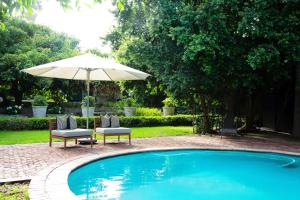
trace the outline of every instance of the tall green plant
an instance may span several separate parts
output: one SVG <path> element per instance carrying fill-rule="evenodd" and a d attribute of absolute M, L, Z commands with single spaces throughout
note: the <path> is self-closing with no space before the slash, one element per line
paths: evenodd
<path fill-rule="evenodd" d="M 135 99 L 131 97 L 127 97 L 129 98 L 124 99 L 124 106 L 129 107 L 135 107 L 137 104 Z"/>
<path fill-rule="evenodd" d="M 163 103 L 165 107 L 174 107 L 178 104 L 177 100 L 172 97 L 167 97 L 167 98 L 163 100 Z"/>
<path fill-rule="evenodd" d="M 89 101 L 89 106 L 91 107 L 95 107 L 95 97 L 91 96 L 86 96 L 82 101 L 82 105 L 83 107 L 87 107 Z"/>
<path fill-rule="evenodd" d="M 33 101 L 32 105 L 35 106 L 47 106 L 48 105 L 47 100 L 44 96 L 40 95 L 36 95 L 33 100 Z"/>

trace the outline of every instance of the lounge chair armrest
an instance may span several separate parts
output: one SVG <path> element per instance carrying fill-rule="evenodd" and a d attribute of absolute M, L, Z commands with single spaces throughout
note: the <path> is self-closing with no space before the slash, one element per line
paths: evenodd
<path fill-rule="evenodd" d="M 57 127 L 56 120 L 57 119 L 50 119 L 49 122 L 49 130 L 51 134 L 51 131 L 56 129 L 57 128 L 56 125 Z"/>
<path fill-rule="evenodd" d="M 96 128 L 100 127 L 101 123 L 101 118 L 99 117 L 95 117 L 94 120 L 94 131 L 96 131 Z"/>

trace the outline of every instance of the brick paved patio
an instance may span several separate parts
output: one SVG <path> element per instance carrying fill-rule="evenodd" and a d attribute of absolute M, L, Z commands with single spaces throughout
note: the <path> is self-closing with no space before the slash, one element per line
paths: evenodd
<path fill-rule="evenodd" d="M 49 149 L 48 143 L 9 145 L 0 145 L 0 183 L 14 179 L 29 179 L 43 169 L 55 163 L 68 159 L 75 158 L 79 156 L 96 154 L 100 155 L 104 153 L 132 149 L 140 150 L 145 148 L 174 147 L 190 147 L 213 148 L 251 149 L 260 149 L 296 153 L 300 154 L 300 141 L 296 140 L 288 139 L 284 137 L 253 135 L 248 135 L 243 137 L 237 138 L 214 136 L 209 136 L 205 135 L 199 136 L 181 136 L 134 139 L 132 147 L 127 145 L 127 140 L 122 140 L 120 144 L 114 143 L 103 146 L 102 141 L 91 149 L 89 145 L 85 146 L 79 145 L 75 146 L 73 141 L 69 141 L 67 150 L 62 149 L 63 143 L 54 143 L 53 147 Z M 116 142 L 116 140 L 110 140 L 107 142 Z"/>

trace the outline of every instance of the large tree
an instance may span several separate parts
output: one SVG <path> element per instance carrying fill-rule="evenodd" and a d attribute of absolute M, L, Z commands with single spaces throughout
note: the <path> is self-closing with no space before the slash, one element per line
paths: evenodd
<path fill-rule="evenodd" d="M 260 103 L 257 99 L 258 93 L 278 87 L 285 80 L 289 80 L 299 59 L 299 1 L 271 0 L 262 1 L 258 0 L 241 1 L 237 0 L 186 1 L 172 0 L 168 1 L 160 0 L 149 0 L 135 1 L 124 1 L 124 9 L 117 14 L 118 24 L 108 38 L 112 45 L 117 56 L 125 63 L 129 58 L 121 55 L 130 55 L 130 62 L 134 62 L 138 66 L 143 66 L 177 96 L 197 98 L 201 104 L 206 117 L 206 129 L 209 130 L 208 107 L 209 99 L 218 99 L 224 103 L 227 116 L 232 123 L 234 116 L 238 110 L 248 107 L 251 112 L 246 111 L 248 126 L 252 125 L 253 121 L 255 104 Z M 126 49 L 122 48 L 126 43 Z"/>
<path fill-rule="evenodd" d="M 0 84 L 4 90 L 8 91 L 8 95 L 15 97 L 15 103 L 20 104 L 24 94 L 32 94 L 34 88 L 37 90 L 50 86 L 51 82 L 47 81 L 47 80 L 31 76 L 21 72 L 22 69 L 49 62 L 65 58 L 79 54 L 78 44 L 77 40 L 69 37 L 65 34 L 57 33 L 43 26 L 37 25 L 16 19 L 10 19 L 5 21 L 6 27 L 4 30 L 0 30 L 0 36 L 1 40 L 0 47 Z"/>

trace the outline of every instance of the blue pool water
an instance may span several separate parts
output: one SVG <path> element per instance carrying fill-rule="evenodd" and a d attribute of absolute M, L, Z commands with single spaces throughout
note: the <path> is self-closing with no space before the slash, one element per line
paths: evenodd
<path fill-rule="evenodd" d="M 177 199 L 218 200 L 300 200 L 300 157 L 280 154 L 233 151 L 191 150 L 177 150 L 175 151 L 163 151 L 139 153 L 108 158 L 96 161 L 83 166 L 77 169 L 70 174 L 68 179 L 68 183 L 71 190 L 79 199 L 100 200 L 111 200 L 115 199 L 130 200 L 175 200 Z"/>

